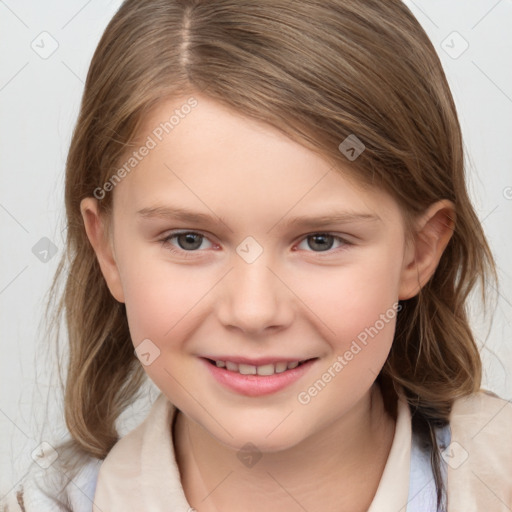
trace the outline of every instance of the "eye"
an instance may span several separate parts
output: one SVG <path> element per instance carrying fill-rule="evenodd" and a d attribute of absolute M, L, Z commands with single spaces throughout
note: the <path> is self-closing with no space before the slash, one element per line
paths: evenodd
<path fill-rule="evenodd" d="M 168 246 L 172 251 L 196 252 L 202 245 L 206 240 L 212 248 L 214 244 L 211 244 L 205 236 L 199 233 L 191 231 L 187 231 L 185 232 L 179 232 L 170 234 L 161 240 L 163 244 Z M 176 244 L 172 242 L 175 240 Z"/>
<path fill-rule="evenodd" d="M 160 241 L 167 249 L 184 257 L 192 257 L 193 253 L 199 253 L 201 249 L 213 248 L 214 244 L 208 240 L 205 235 L 194 231 L 183 231 L 179 232 L 172 232 Z M 351 245 L 351 243 L 339 236 L 329 233 L 313 233 L 305 237 L 296 248 L 310 252 L 325 253 L 334 253 L 337 249 L 342 250 Z M 207 247 L 202 246 L 206 241 Z M 303 247 L 305 243 L 308 247 Z"/>
<path fill-rule="evenodd" d="M 328 233 L 315 233 L 305 237 L 303 241 L 299 244 L 298 248 L 304 250 L 304 247 L 300 247 L 306 242 L 307 247 L 314 252 L 323 252 L 330 251 L 337 242 L 339 244 L 337 248 L 346 246 L 351 244 L 339 236 Z"/>

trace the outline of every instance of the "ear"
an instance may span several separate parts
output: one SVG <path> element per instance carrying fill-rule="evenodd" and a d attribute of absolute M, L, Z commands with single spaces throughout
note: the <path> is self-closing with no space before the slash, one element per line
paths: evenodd
<path fill-rule="evenodd" d="M 406 247 L 399 291 L 399 300 L 408 299 L 418 294 L 421 288 L 427 283 L 434 273 L 438 265 L 442 255 L 453 233 L 455 225 L 455 209 L 453 203 L 447 200 L 441 200 L 431 205 L 418 221 L 416 225 L 414 240 L 409 242 Z"/>
<path fill-rule="evenodd" d="M 87 236 L 94 250 L 107 285 L 111 293 L 116 300 L 120 302 L 124 302 L 124 295 L 119 272 L 115 257 L 113 246 L 109 231 L 107 228 L 105 218 L 100 214 L 98 206 L 98 200 L 91 197 L 87 197 L 81 201 L 80 206 Z"/>

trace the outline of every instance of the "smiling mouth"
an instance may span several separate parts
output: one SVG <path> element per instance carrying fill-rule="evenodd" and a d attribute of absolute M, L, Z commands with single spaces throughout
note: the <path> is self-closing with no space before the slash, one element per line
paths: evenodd
<path fill-rule="evenodd" d="M 214 366 L 225 369 L 225 370 L 243 375 L 249 375 L 270 376 L 276 374 L 283 373 L 287 371 L 298 367 L 305 363 L 316 358 L 299 361 L 270 363 L 258 366 L 248 364 L 236 363 L 230 361 L 214 360 L 206 358 L 207 361 Z"/>

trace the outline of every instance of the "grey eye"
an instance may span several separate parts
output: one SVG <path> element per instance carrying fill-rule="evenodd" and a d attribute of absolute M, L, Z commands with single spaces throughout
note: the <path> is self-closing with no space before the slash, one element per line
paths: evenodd
<path fill-rule="evenodd" d="M 198 249 L 201 245 L 204 237 L 200 234 L 196 233 L 181 233 L 183 234 L 174 235 L 178 242 L 179 247 L 184 250 L 194 250 Z"/>
<path fill-rule="evenodd" d="M 311 235 L 306 238 L 307 242 L 309 248 L 315 251 L 325 251 L 331 249 L 333 246 L 335 237 L 333 235 L 325 234 L 314 234 L 316 235 Z"/>

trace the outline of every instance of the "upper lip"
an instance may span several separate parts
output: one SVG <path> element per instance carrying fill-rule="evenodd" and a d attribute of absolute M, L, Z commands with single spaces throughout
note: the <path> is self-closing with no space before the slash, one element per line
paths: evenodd
<path fill-rule="evenodd" d="M 209 359 L 215 361 L 222 361 L 227 362 L 227 361 L 238 364 L 244 364 L 256 366 L 261 366 L 269 364 L 298 362 L 305 361 L 313 358 L 309 357 L 299 357 L 295 358 L 285 357 L 269 357 L 249 358 L 241 356 L 235 356 L 222 355 L 218 356 L 202 356 L 206 359 Z"/>

